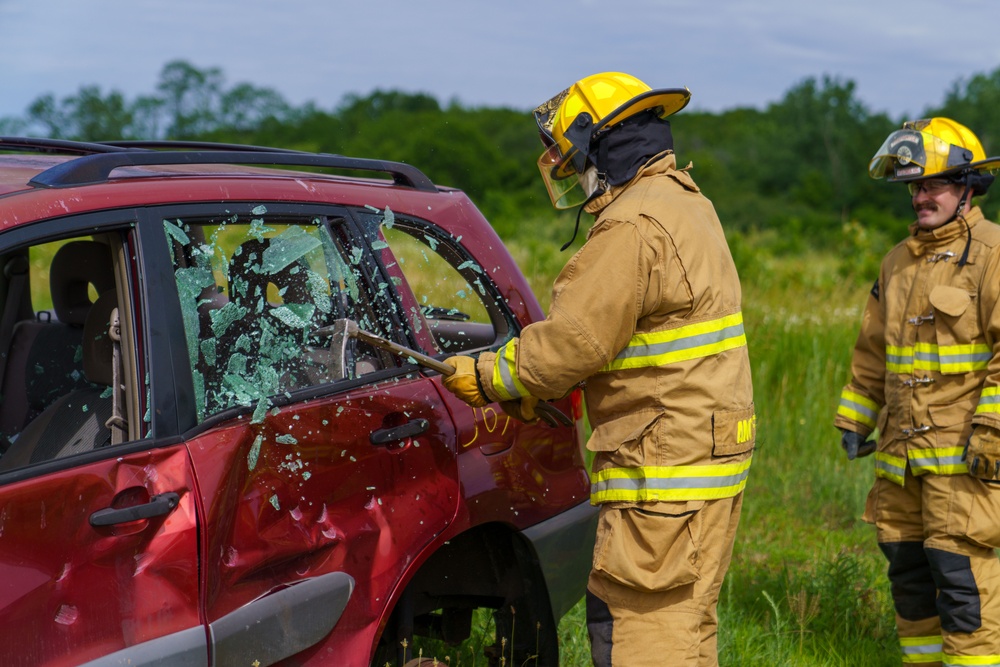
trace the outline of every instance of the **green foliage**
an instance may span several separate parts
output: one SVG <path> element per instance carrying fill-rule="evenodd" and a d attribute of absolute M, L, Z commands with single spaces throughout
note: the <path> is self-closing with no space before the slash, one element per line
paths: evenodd
<path fill-rule="evenodd" d="M 566 226 L 551 208 L 534 165 L 541 147 L 529 111 L 499 108 L 467 108 L 453 102 L 444 107 L 432 95 L 380 89 L 366 96 L 348 94 L 334 110 L 323 110 L 311 103 L 292 108 L 276 91 L 243 82 L 229 88 L 219 68 L 200 69 L 180 59 L 165 64 L 154 94 L 127 100 L 121 93 L 87 85 L 60 100 L 51 94 L 42 95 L 29 105 L 25 117 L 0 119 L 2 132 L 39 134 L 55 138 L 92 140 L 164 138 L 246 143 L 396 160 L 417 165 L 437 183 L 466 190 L 505 238 L 551 238 L 550 228 Z M 845 229 L 871 229 L 874 236 L 895 234 L 912 217 L 904 190 L 867 177 L 867 162 L 876 146 L 900 121 L 870 111 L 857 97 L 855 83 L 826 76 L 806 79 L 791 87 L 782 100 L 763 109 L 737 108 L 717 114 L 690 111 L 672 118 L 679 163 L 694 162 L 693 176 L 715 204 L 728 230 L 770 237 L 769 248 L 780 254 L 839 244 Z M 990 121 L 1000 96 L 1000 71 L 956 82 L 940 107 L 926 113 L 953 115 L 977 131 L 987 146 L 1000 142 Z M 1000 214 L 1000 203 L 984 202 L 987 215 Z"/>
<path fill-rule="evenodd" d="M 179 59 L 165 64 L 154 94 L 128 101 L 119 91 L 102 92 L 97 86 L 82 86 L 77 93 L 58 99 L 52 94 L 41 95 L 28 108 L 25 118 L 0 118 L 0 130 L 7 133 L 36 133 L 55 138 L 89 140 L 170 138 L 256 144 L 402 161 L 418 166 L 435 182 L 465 190 L 505 239 L 552 239 L 551 230 L 557 228 L 571 235 L 572 225 L 553 212 L 534 165 L 541 148 L 529 111 L 499 108 L 467 108 L 453 102 L 444 107 L 432 95 L 380 89 L 366 96 L 348 94 L 334 110 L 322 110 L 311 103 L 293 108 L 275 91 L 243 82 L 229 88 L 219 68 L 200 68 Z M 737 108 L 717 114 L 689 111 L 672 118 L 679 164 L 693 161 L 695 179 L 716 206 L 727 229 L 767 240 L 768 249 L 780 255 L 843 245 L 845 230 L 859 234 L 844 250 L 853 254 L 847 272 L 871 270 L 868 247 L 882 246 L 883 235 L 894 239 L 912 215 L 903 188 L 868 178 L 866 165 L 875 148 L 901 121 L 869 110 L 857 97 L 855 82 L 827 76 L 807 78 L 792 86 L 781 100 L 763 109 Z M 1000 99 L 1000 68 L 955 82 L 938 108 L 929 108 L 924 115 L 947 114 L 972 127 L 987 146 L 1000 145 L 1000 133 L 991 122 Z M 1000 202 L 983 202 L 988 217 L 1000 215 Z"/>
<path fill-rule="evenodd" d="M 946 95 L 942 105 L 928 111 L 926 117 L 943 116 L 954 118 L 971 129 L 977 136 L 986 148 L 988 157 L 997 155 L 1000 148 L 1000 130 L 996 123 L 996 110 L 1000 104 L 1000 67 L 989 73 L 979 73 L 967 78 L 955 82 Z"/>

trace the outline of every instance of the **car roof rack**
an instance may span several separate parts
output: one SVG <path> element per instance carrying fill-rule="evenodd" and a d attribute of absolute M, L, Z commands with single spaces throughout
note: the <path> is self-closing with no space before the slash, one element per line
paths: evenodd
<path fill-rule="evenodd" d="M 161 141 L 127 141 L 87 142 L 19 137 L 0 137 L 0 150 L 15 150 L 54 154 L 73 154 L 82 156 L 44 170 L 29 181 L 31 185 L 44 188 L 61 188 L 102 183 L 109 180 L 111 172 L 121 167 L 202 164 L 227 164 L 307 167 L 380 172 L 392 175 L 394 184 L 434 193 L 438 190 L 429 178 L 414 166 L 398 162 L 248 145 L 201 142 Z"/>

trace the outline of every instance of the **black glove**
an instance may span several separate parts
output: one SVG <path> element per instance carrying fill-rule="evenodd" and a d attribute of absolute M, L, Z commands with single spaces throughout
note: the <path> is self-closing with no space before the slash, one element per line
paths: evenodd
<path fill-rule="evenodd" d="M 848 460 L 854 460 L 855 458 L 868 456 L 875 451 L 877 442 L 867 440 L 867 437 L 855 432 L 844 429 L 842 429 L 841 447 L 846 451 Z"/>

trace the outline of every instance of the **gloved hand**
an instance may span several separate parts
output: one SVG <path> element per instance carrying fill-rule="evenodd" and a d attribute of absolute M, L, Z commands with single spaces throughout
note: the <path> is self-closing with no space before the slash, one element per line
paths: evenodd
<path fill-rule="evenodd" d="M 1000 480 L 1000 431 L 994 428 L 980 424 L 975 426 L 966 446 L 963 456 L 967 463 L 969 474 L 980 479 L 989 480 Z"/>
<path fill-rule="evenodd" d="M 472 357 L 459 355 L 443 359 L 444 363 L 455 368 L 455 374 L 443 377 L 443 386 L 471 407 L 483 407 L 490 402 L 480 389 L 476 364 L 476 359 Z"/>
<path fill-rule="evenodd" d="M 855 458 L 868 456 L 876 450 L 877 442 L 867 440 L 867 436 L 845 429 L 839 429 L 842 431 L 841 446 L 845 451 L 849 460 L 854 460 Z"/>
<path fill-rule="evenodd" d="M 527 396 L 517 400 L 505 401 L 500 402 L 500 406 L 503 411 L 510 416 L 520 421 L 528 423 L 533 423 L 539 419 L 534 407 L 538 404 L 539 400 L 532 396 Z"/>

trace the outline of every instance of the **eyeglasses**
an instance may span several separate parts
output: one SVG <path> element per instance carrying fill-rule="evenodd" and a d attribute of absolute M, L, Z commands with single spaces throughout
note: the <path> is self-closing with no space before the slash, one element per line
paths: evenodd
<path fill-rule="evenodd" d="M 921 181 L 912 181 L 907 183 L 908 190 L 912 197 L 916 196 L 921 190 L 931 196 L 938 194 L 955 183 L 953 181 L 945 179 L 929 179 Z"/>

